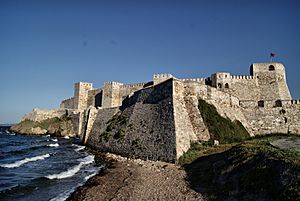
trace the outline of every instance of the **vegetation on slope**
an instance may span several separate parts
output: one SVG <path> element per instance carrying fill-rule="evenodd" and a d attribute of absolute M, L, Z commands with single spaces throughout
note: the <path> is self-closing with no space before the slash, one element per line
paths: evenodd
<path fill-rule="evenodd" d="M 300 200 L 300 182 L 299 178 L 300 166 L 300 152 L 295 149 L 280 149 L 275 147 L 270 144 L 272 140 L 286 136 L 281 135 L 256 138 L 241 143 L 216 146 L 211 147 L 199 144 L 194 144 L 190 150 L 180 158 L 180 162 L 186 170 L 188 175 L 187 179 L 193 189 L 206 195 L 209 200 Z"/>
<path fill-rule="evenodd" d="M 111 136 L 115 139 L 120 140 L 118 139 L 122 140 L 125 136 L 126 132 L 126 128 L 128 121 L 128 117 L 122 113 L 116 113 L 106 124 L 107 126 L 105 131 L 102 133 L 101 134 L 99 139 L 100 141 L 105 140 L 103 141 L 108 142 Z"/>
<path fill-rule="evenodd" d="M 250 137 L 250 135 L 241 123 L 242 122 L 236 121 L 232 122 L 230 119 L 220 116 L 216 109 L 213 105 L 209 104 L 205 101 L 201 99 L 199 101 L 199 108 L 200 112 L 205 124 L 207 127 L 209 131 L 211 139 L 210 140 L 211 144 L 214 140 L 218 140 L 221 144 L 237 142 L 241 142 Z"/>
<path fill-rule="evenodd" d="M 15 125 L 10 128 L 11 131 L 24 134 L 49 134 L 56 135 L 56 136 L 73 134 L 72 123 L 70 118 L 65 115 L 59 118 L 57 117 L 47 119 L 40 122 L 30 120 L 26 119 Z M 33 129 L 38 128 L 40 129 L 35 130 Z"/>

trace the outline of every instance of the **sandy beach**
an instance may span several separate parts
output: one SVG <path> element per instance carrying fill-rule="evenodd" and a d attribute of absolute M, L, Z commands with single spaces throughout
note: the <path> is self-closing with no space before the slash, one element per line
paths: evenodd
<path fill-rule="evenodd" d="M 145 161 L 137 159 L 136 160 L 124 158 L 113 154 L 105 154 L 105 160 L 110 164 L 107 168 L 97 175 L 88 180 L 85 185 L 78 188 L 67 200 L 70 201 L 80 201 L 84 200 L 86 201 L 99 200 L 97 201 L 106 200 L 130 200 L 134 201 L 147 200 L 201 200 L 205 200 L 202 195 L 189 188 L 188 184 L 185 179 L 186 175 L 185 171 L 179 166 L 172 164 L 161 162 Z"/>

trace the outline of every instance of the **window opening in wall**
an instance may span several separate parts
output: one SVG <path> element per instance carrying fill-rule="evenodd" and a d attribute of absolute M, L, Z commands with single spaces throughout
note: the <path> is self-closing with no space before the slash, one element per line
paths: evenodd
<path fill-rule="evenodd" d="M 258 106 L 260 107 L 264 107 L 264 101 L 260 100 L 259 102 L 258 100 Z"/>
<path fill-rule="evenodd" d="M 272 65 L 269 66 L 269 71 L 274 71 L 275 69 L 276 68 Z"/>
<path fill-rule="evenodd" d="M 287 118 L 285 116 L 284 119 L 285 123 L 287 123 Z"/>
<path fill-rule="evenodd" d="M 229 88 L 229 84 L 227 82 L 225 85 L 225 88 Z"/>
<path fill-rule="evenodd" d="M 282 107 L 282 101 L 280 100 L 276 100 L 275 103 L 275 107 Z"/>
<path fill-rule="evenodd" d="M 222 84 L 220 83 L 218 83 L 218 88 L 222 88 Z"/>

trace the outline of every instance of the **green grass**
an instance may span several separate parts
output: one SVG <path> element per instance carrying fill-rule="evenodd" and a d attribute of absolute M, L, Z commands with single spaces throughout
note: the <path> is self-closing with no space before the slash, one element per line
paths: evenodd
<path fill-rule="evenodd" d="M 199 101 L 199 109 L 204 122 L 208 129 L 211 137 L 210 141 L 217 140 L 222 144 L 237 142 L 240 142 L 245 140 L 250 137 L 250 135 L 241 123 L 242 122 L 236 121 L 232 122 L 230 119 L 220 116 L 216 109 L 213 105 L 209 104 L 205 101 L 201 99 Z"/>
<path fill-rule="evenodd" d="M 105 130 L 100 136 L 99 141 L 102 142 L 102 137 L 105 141 L 107 143 L 112 135 L 114 139 L 122 139 L 125 137 L 126 133 L 126 128 L 128 121 L 128 117 L 122 113 L 117 113 L 106 123 L 107 125 Z"/>
<path fill-rule="evenodd" d="M 61 118 L 55 117 L 53 118 L 47 119 L 38 123 L 35 127 L 39 127 L 44 129 L 48 129 L 50 125 L 52 125 L 60 123 L 62 121 Z"/>
<path fill-rule="evenodd" d="M 46 119 L 40 122 L 30 120 L 26 119 L 15 125 L 11 128 L 13 131 L 17 132 L 30 134 L 32 128 L 36 128 L 38 127 L 47 130 L 49 134 L 58 134 L 58 136 L 60 132 L 64 130 L 66 131 L 66 129 L 68 133 L 72 130 L 72 126 L 71 119 L 65 115 L 62 115 L 64 116 Z"/>
<path fill-rule="evenodd" d="M 199 144 L 193 144 L 190 150 L 179 159 L 180 164 L 184 167 L 188 175 L 188 180 L 192 188 L 204 194 L 210 200 L 262 200 L 300 200 L 300 182 L 299 178 L 300 166 L 300 152 L 295 149 L 280 149 L 271 145 L 270 142 L 277 139 L 284 138 L 284 135 L 278 135 L 262 136 L 258 137 L 238 143 L 219 145 L 221 146 L 207 146 Z"/>

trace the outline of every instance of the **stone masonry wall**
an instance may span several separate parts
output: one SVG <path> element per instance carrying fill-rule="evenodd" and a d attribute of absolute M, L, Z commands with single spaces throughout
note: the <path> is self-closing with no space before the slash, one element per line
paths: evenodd
<path fill-rule="evenodd" d="M 202 118 L 199 115 L 197 110 L 198 106 L 198 101 L 200 98 L 215 106 L 217 110 L 220 115 L 233 121 L 237 120 L 241 122 L 251 135 L 253 135 L 241 107 L 239 105 L 239 100 L 235 97 L 227 93 L 225 93 L 213 87 L 195 82 L 185 82 L 185 92 L 184 96 L 186 100 L 189 100 L 185 103 L 191 105 L 188 107 L 192 108 L 190 114 L 192 118 L 190 119 L 197 119 L 194 124 L 194 128 L 197 128 L 195 132 L 199 140 L 209 140 L 209 135 L 207 129 L 204 125 Z"/>
<path fill-rule="evenodd" d="M 77 82 L 79 83 L 75 83 L 74 88 L 74 109 L 81 109 L 79 110 L 85 109 L 87 108 L 88 92 L 89 91 L 93 89 L 93 87 L 92 83 L 84 82 Z"/>
<path fill-rule="evenodd" d="M 184 83 L 174 80 L 173 83 L 173 97 L 174 117 L 175 129 L 176 143 L 176 147 L 177 159 L 185 152 L 190 148 L 190 143 L 193 141 L 198 141 L 198 139 L 195 133 L 195 131 L 197 127 L 193 127 L 192 120 L 194 124 L 195 123 L 194 119 L 195 120 L 200 117 L 202 117 L 198 114 L 191 116 L 189 115 L 191 111 L 192 110 L 188 110 L 186 102 L 184 98 L 185 93 Z M 195 119 L 191 118 L 195 117 Z M 205 131 L 205 126 L 204 129 Z"/>
<path fill-rule="evenodd" d="M 73 109 L 74 107 L 74 98 L 73 97 L 62 101 L 60 105 L 60 108 L 63 109 Z"/>
<path fill-rule="evenodd" d="M 102 151 L 107 151 L 131 157 L 135 157 L 145 159 L 159 160 L 173 162 L 177 159 L 176 148 L 176 143 L 172 95 L 173 85 L 173 81 L 166 81 L 164 83 L 135 92 L 132 96 L 125 99 L 122 106 L 119 110 L 115 108 L 105 109 L 99 109 L 96 117 L 87 139 L 84 139 L 87 145 Z M 124 137 L 120 131 L 124 129 L 125 131 Z"/>
<path fill-rule="evenodd" d="M 87 106 L 87 107 L 91 106 L 95 106 L 95 101 L 97 94 L 101 93 L 102 89 L 95 89 L 88 91 Z M 102 97 L 98 97 L 100 98 L 102 99 Z M 100 101 L 102 102 L 102 100 L 99 100 Z"/>
<path fill-rule="evenodd" d="M 67 110 L 63 109 L 55 110 L 49 110 L 35 109 L 31 112 L 26 114 L 22 119 L 23 120 L 29 119 L 28 120 L 40 122 L 47 119 L 56 117 L 60 117 L 64 115 L 65 115 Z"/>
<path fill-rule="evenodd" d="M 276 106 L 275 101 L 264 101 L 264 107 L 259 107 L 257 102 L 251 101 L 246 102 L 241 102 L 241 107 L 243 108 L 243 112 L 250 125 L 252 132 L 256 135 L 268 134 L 273 133 L 290 133 L 299 134 L 300 130 L 300 103 L 291 101 L 282 101 L 282 106 Z"/>

